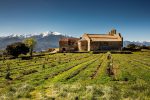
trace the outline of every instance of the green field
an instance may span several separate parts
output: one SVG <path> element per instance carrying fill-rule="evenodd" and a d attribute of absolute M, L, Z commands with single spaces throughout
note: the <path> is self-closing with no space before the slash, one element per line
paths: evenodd
<path fill-rule="evenodd" d="M 150 52 L 135 52 L 132 54 L 111 54 L 111 59 L 108 59 L 108 53 L 93 54 L 91 53 L 64 53 L 48 54 L 44 56 L 37 57 L 33 57 L 33 59 L 27 60 L 21 60 L 20 58 L 8 60 L 0 60 L 0 100 L 17 100 L 15 99 L 24 100 L 31 100 L 29 99 L 38 100 L 150 100 Z M 9 71 L 12 80 L 6 80 L 5 78 Z M 108 68 L 111 68 L 112 74 L 108 73 Z"/>

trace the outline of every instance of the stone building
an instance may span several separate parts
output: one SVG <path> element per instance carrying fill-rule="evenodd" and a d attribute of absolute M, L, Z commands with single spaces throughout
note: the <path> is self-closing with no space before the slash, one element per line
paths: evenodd
<path fill-rule="evenodd" d="M 116 33 L 116 30 L 114 29 L 112 30 L 107 34 L 83 34 L 82 39 L 78 41 L 79 51 L 92 51 L 107 50 L 121 50 L 121 49 L 123 45 L 123 38 L 120 33 Z"/>
<path fill-rule="evenodd" d="M 59 42 L 59 51 L 62 52 L 69 52 L 78 51 L 78 44 L 79 38 L 61 38 Z"/>
<path fill-rule="evenodd" d="M 86 34 L 88 33 L 83 34 L 81 38 L 80 39 L 76 38 L 73 38 L 61 39 L 59 43 L 60 45 L 60 51 L 94 51 L 109 50 L 121 50 L 121 49 L 123 46 L 123 38 L 120 33 L 117 33 L 115 29 L 112 29 L 109 33 L 105 34 Z"/>

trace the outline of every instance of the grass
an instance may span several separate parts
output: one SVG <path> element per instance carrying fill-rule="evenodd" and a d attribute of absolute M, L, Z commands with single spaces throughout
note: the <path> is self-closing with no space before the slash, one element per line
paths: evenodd
<path fill-rule="evenodd" d="M 31 99 L 35 100 L 37 99 L 52 100 L 56 99 L 57 100 L 120 100 L 124 99 L 129 100 L 150 100 L 150 72 L 149 74 L 150 68 L 150 51 L 145 52 L 136 52 L 132 54 L 110 54 L 112 59 L 107 59 L 108 53 L 92 54 L 94 53 L 65 53 L 47 54 L 40 57 L 33 57 L 33 59 L 27 60 L 21 60 L 20 58 L 16 59 L 6 60 L 0 60 L 0 100 L 27 99 Z M 4 79 L 9 69 L 11 80 Z M 108 75 L 108 68 L 110 68 L 113 73 L 112 75 Z"/>

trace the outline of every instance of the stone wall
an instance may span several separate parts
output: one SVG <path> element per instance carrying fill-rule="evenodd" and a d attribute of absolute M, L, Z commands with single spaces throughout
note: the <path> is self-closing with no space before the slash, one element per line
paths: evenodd
<path fill-rule="evenodd" d="M 87 51 L 88 47 L 87 42 L 87 40 L 79 40 L 78 43 L 78 47 L 79 51 Z"/>
<path fill-rule="evenodd" d="M 78 51 L 78 39 L 70 39 L 66 40 L 63 40 L 59 41 L 59 51 L 62 52 L 69 52 Z"/>
<path fill-rule="evenodd" d="M 92 42 L 90 43 L 91 47 L 90 45 L 90 50 L 93 51 L 106 50 L 121 50 L 122 44 L 123 43 L 118 41 L 114 42 L 110 41 L 112 42 Z"/>

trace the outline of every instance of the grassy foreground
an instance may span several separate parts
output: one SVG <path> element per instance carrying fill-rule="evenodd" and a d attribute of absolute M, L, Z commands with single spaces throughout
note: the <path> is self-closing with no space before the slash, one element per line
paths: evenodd
<path fill-rule="evenodd" d="M 15 99 L 24 100 L 31 100 L 29 99 L 38 100 L 150 100 L 150 52 L 136 52 L 132 54 L 111 54 L 111 58 L 108 58 L 108 53 L 104 54 L 76 53 L 65 53 L 50 54 L 45 56 L 37 57 L 32 58 L 34 59 L 26 60 L 17 59 L 7 60 L 0 60 L 0 100 L 17 100 Z M 11 80 L 6 80 L 5 77 L 9 72 Z"/>

